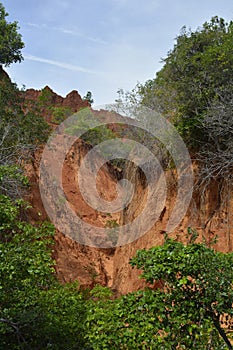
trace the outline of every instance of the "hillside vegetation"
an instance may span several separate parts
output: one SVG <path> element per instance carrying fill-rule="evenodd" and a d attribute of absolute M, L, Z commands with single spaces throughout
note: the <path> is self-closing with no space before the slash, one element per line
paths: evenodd
<path fill-rule="evenodd" d="M 30 203 L 24 202 L 25 195 L 31 188 L 25 173 L 25 166 L 46 141 L 50 133 L 51 124 L 58 124 L 71 113 L 66 107 L 53 107 L 49 102 L 48 90 L 43 91 L 40 103 L 26 100 L 24 93 L 8 78 L 1 65 L 0 78 L 0 349 L 24 350 L 67 349 L 93 350 L 126 349 L 162 349 L 166 350 L 185 349 L 232 349 L 230 327 L 223 327 L 223 321 L 231 323 L 233 292 L 233 253 L 221 253 L 213 249 L 214 240 L 207 243 L 203 237 L 199 237 L 195 229 L 189 228 L 183 244 L 164 234 L 164 244 L 147 250 L 139 250 L 129 264 L 142 271 L 142 276 L 148 283 L 148 288 L 116 298 L 111 290 L 96 284 L 93 289 L 83 289 L 79 283 L 61 284 L 57 279 L 53 254 L 55 228 L 48 222 L 39 222 L 30 223 L 27 214 Z M 213 179 L 223 186 L 232 182 L 233 152 L 233 120 L 232 116 L 233 96 L 232 84 L 233 68 L 233 23 L 228 24 L 218 17 L 214 18 L 194 32 L 183 29 L 178 37 L 175 45 L 164 61 L 164 66 L 154 79 L 139 85 L 132 92 L 120 94 L 120 98 L 132 103 L 136 102 L 161 111 L 177 128 L 185 140 L 199 167 L 199 184 L 206 184 Z M 5 8 L 0 4 L 0 64 L 5 66 L 22 60 L 21 50 L 24 45 L 16 22 L 8 23 Z M 50 125 L 41 117 L 44 108 L 50 108 Z M 161 289 L 153 289 L 153 282 L 160 280 Z M 85 99 L 92 103 L 92 97 L 89 93 Z M 102 135 L 107 136 L 112 133 L 107 129 Z M 97 129 L 92 135 L 101 136 Z"/>

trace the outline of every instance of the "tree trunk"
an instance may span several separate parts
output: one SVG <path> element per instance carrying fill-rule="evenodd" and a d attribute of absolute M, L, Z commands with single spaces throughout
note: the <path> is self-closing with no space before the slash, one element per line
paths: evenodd
<path fill-rule="evenodd" d="M 219 321 L 219 316 L 217 316 L 213 313 L 212 312 L 211 317 L 213 321 L 214 325 L 218 331 L 220 335 L 223 339 L 227 346 L 229 350 L 232 350 L 233 349 L 232 345 L 229 340 L 223 328 L 221 328 Z"/>

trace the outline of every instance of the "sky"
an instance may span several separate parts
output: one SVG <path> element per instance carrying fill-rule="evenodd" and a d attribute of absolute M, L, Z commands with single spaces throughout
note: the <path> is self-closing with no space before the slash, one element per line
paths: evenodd
<path fill-rule="evenodd" d="M 165 58 L 168 51 L 172 49 L 177 36 L 184 25 L 194 30 L 215 15 L 222 17 L 228 21 L 233 20 L 233 0 L 175 0 L 51 0 L 1 0 L 3 5 L 9 14 L 8 21 L 18 21 L 25 47 L 22 51 L 25 60 L 20 63 L 15 63 L 6 69 L 12 80 L 22 87 L 40 89 L 48 85 L 58 94 L 65 96 L 72 90 L 78 90 L 82 98 L 88 91 L 92 92 L 95 105 L 113 103 L 117 97 L 117 89 L 132 90 L 138 82 L 142 83 L 155 77 L 156 72 L 160 70 L 162 66 L 161 58 Z"/>

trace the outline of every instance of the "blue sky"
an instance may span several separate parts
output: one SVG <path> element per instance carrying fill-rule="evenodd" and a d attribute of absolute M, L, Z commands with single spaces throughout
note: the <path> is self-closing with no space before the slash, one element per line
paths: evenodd
<path fill-rule="evenodd" d="M 96 104 L 112 103 L 117 97 L 117 89 L 131 90 L 138 81 L 142 82 L 154 77 L 156 72 L 161 68 L 161 60 L 174 45 L 174 40 L 183 25 L 195 29 L 216 14 L 228 21 L 233 19 L 233 0 L 198 0 L 194 1 L 180 0 L 71 0 L 2 0 L 3 4 L 9 14 L 8 21 L 18 20 L 25 47 L 23 50 L 24 62 L 11 65 L 7 70 L 11 77 L 20 87 L 24 85 L 28 88 L 42 89 L 47 84 L 56 92 L 64 96 L 72 90 L 78 90 L 83 97 L 89 89 L 92 93 Z"/>

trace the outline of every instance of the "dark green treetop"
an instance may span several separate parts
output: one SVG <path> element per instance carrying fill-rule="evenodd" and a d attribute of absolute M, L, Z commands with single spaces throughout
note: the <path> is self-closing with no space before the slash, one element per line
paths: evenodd
<path fill-rule="evenodd" d="M 17 22 L 15 21 L 11 23 L 7 22 L 6 18 L 8 14 L 5 10 L 4 6 L 0 2 L 0 65 L 4 65 L 8 66 L 12 63 L 17 62 L 21 62 L 23 59 L 21 52 L 24 46 L 21 35 L 18 31 L 19 27 Z"/>

